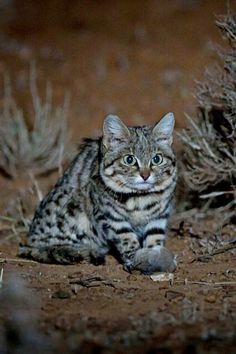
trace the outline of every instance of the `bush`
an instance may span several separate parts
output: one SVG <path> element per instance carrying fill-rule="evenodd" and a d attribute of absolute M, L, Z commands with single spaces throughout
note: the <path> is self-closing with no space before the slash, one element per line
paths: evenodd
<path fill-rule="evenodd" d="M 59 168 L 71 153 L 71 147 L 69 143 L 69 138 L 67 126 L 68 98 L 66 98 L 61 106 L 52 106 L 52 87 L 48 83 L 46 87 L 46 96 L 44 100 L 39 95 L 36 82 L 36 72 L 33 66 L 30 72 L 30 92 L 32 107 L 32 114 L 30 111 L 32 129 L 27 125 L 25 112 L 17 104 L 11 94 L 11 88 L 8 80 L 5 81 L 4 95 L 0 109 L 0 168 L 4 173 L 13 178 L 19 175 L 31 172 L 34 175 L 44 174 L 55 169 Z"/>
<path fill-rule="evenodd" d="M 221 62 L 206 70 L 205 77 L 205 81 L 197 83 L 196 95 L 198 102 L 198 110 L 195 119 L 188 117 L 188 127 L 182 130 L 179 135 L 184 147 L 184 152 L 181 163 L 182 178 L 187 185 L 195 203 L 202 205 L 201 201 L 204 199 L 209 199 L 208 205 L 213 207 L 220 206 L 226 206 L 230 209 L 235 209 L 236 190 L 235 186 L 236 182 L 236 23 L 234 18 L 230 13 L 225 16 L 218 17 L 216 24 L 220 29 L 224 38 L 229 42 L 230 49 L 226 51 L 217 49 L 217 53 Z"/>

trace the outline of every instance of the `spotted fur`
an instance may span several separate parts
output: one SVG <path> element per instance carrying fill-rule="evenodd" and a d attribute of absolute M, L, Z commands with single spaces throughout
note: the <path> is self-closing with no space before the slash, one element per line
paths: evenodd
<path fill-rule="evenodd" d="M 31 224 L 26 245 L 20 247 L 20 254 L 44 262 L 70 263 L 79 261 L 83 259 L 96 263 L 103 262 L 106 254 L 112 251 L 126 267 L 131 267 L 136 251 L 141 248 L 150 248 L 160 250 L 160 246 L 164 246 L 167 226 L 177 178 L 176 159 L 171 146 L 174 123 L 174 115 L 170 112 L 154 126 L 128 127 L 116 116 L 110 115 L 104 120 L 103 135 L 100 139 L 84 140 L 79 152 L 61 178 L 40 204 Z"/>

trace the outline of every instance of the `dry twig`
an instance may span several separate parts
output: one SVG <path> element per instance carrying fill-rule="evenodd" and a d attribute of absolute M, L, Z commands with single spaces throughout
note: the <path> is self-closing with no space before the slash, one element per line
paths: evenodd
<path fill-rule="evenodd" d="M 2 288 L 3 280 L 3 274 L 4 270 L 5 269 L 1 268 L 0 277 L 0 290 Z"/>
<path fill-rule="evenodd" d="M 196 261 L 206 262 L 208 261 L 215 255 L 221 254 L 234 249 L 236 248 L 236 241 L 232 242 L 230 242 L 226 245 L 222 247 L 219 247 L 214 250 L 210 253 L 206 254 L 198 255 L 189 263 L 192 263 Z M 193 249 L 192 250 L 193 252 Z"/>
<path fill-rule="evenodd" d="M 38 262 L 32 260 L 26 259 L 15 258 L 11 258 L 5 257 L 7 258 L 1 258 L 0 256 L 0 263 L 33 263 L 38 264 Z"/>

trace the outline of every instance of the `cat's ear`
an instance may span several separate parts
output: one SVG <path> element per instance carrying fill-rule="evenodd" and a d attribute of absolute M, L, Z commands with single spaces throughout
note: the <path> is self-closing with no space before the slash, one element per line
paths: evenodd
<path fill-rule="evenodd" d="M 173 138 L 173 132 L 175 121 L 174 114 L 172 113 L 168 113 L 155 125 L 152 132 L 156 137 L 158 140 L 162 140 L 170 145 L 172 144 Z"/>
<path fill-rule="evenodd" d="M 128 129 L 124 123 L 122 122 L 118 116 L 112 115 L 110 114 L 105 118 L 103 126 L 103 144 L 107 149 L 110 145 L 111 146 L 117 145 L 123 142 L 123 143 L 128 141 L 130 136 L 130 133 Z"/>

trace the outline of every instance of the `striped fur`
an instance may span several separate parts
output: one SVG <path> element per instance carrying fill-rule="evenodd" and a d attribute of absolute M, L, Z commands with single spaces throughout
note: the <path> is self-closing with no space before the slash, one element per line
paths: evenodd
<path fill-rule="evenodd" d="M 143 248 L 159 249 L 164 245 L 168 220 L 171 210 L 171 203 L 173 199 L 177 176 L 175 156 L 171 147 L 174 122 L 173 114 L 169 113 L 156 126 L 126 127 L 118 117 L 110 115 L 104 120 L 103 138 L 91 140 L 85 140 L 81 146 L 78 154 L 64 174 L 40 204 L 36 212 L 30 227 L 27 244 L 20 247 L 20 255 L 44 262 L 69 263 L 76 262 L 83 259 L 96 263 L 103 262 L 106 253 L 113 252 L 126 267 L 130 266 L 137 250 Z"/>

